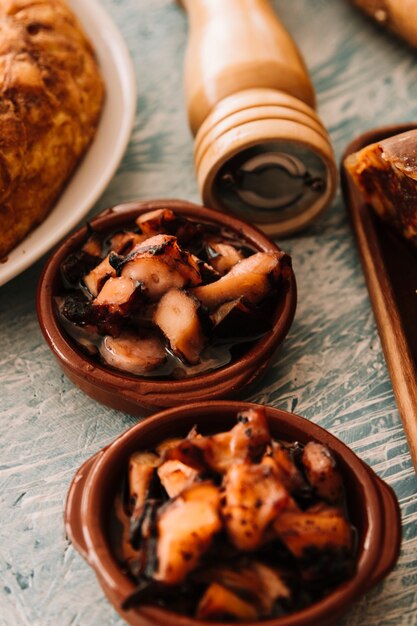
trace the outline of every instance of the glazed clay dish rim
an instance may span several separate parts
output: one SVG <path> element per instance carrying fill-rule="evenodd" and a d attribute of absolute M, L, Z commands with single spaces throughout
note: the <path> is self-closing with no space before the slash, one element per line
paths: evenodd
<path fill-rule="evenodd" d="M 270 331 L 258 339 L 242 356 L 220 368 L 183 379 L 160 379 L 149 376 L 136 376 L 114 370 L 101 364 L 78 349 L 65 332 L 58 320 L 53 300 L 55 285 L 58 278 L 61 263 L 69 253 L 79 247 L 86 234 L 86 226 L 83 226 L 59 245 L 47 262 L 39 280 L 37 306 L 39 322 L 46 340 L 54 354 L 70 372 L 82 377 L 95 387 L 100 388 L 104 387 L 114 393 L 122 393 L 121 388 L 127 393 L 142 396 L 145 402 L 147 394 L 171 394 L 174 384 L 176 393 L 186 393 L 207 386 L 212 387 L 245 372 L 252 375 L 245 385 L 250 384 L 252 378 L 257 378 L 259 372 L 285 337 L 292 323 L 296 306 L 297 293 L 294 273 L 291 270 L 288 292 L 277 300 L 278 307 L 282 308 Z M 231 215 L 182 200 L 165 199 L 124 203 L 105 210 L 91 220 L 90 224 L 95 229 L 105 232 L 132 220 L 139 214 L 162 208 L 168 208 L 181 214 L 228 228 L 259 251 L 266 252 L 277 252 L 281 249 L 257 228 Z M 233 386 L 233 380 L 229 380 L 229 386 Z"/>
<path fill-rule="evenodd" d="M 301 441 L 312 439 L 326 443 L 336 454 L 341 463 L 342 469 L 350 475 L 356 491 L 362 491 L 361 501 L 366 505 L 360 514 L 365 526 L 354 576 L 339 586 L 323 599 L 304 609 L 283 617 L 255 622 L 247 622 L 248 626 L 295 626 L 319 624 L 318 619 L 330 620 L 331 616 L 341 614 L 358 598 L 390 571 L 398 557 L 400 534 L 400 521 L 398 504 L 391 488 L 381 481 L 373 471 L 359 459 L 352 450 L 326 430 L 304 418 L 273 407 L 266 407 L 268 419 L 276 437 L 278 429 L 283 431 L 282 437 L 292 437 L 292 431 L 298 433 L 297 439 Z M 158 431 L 163 425 L 171 432 L 164 437 L 180 434 L 175 429 L 179 422 L 183 432 L 193 424 L 201 424 L 205 431 L 210 423 L 210 413 L 215 412 L 218 420 L 223 417 L 231 424 L 237 412 L 246 408 L 260 406 L 252 403 L 233 401 L 213 401 L 202 403 L 195 403 L 165 410 L 130 428 L 105 449 L 89 459 L 79 472 L 89 463 L 81 497 L 82 534 L 86 549 L 84 555 L 95 571 L 100 581 L 119 597 L 119 604 L 134 591 L 135 587 L 121 570 L 111 552 L 97 512 L 105 498 L 103 494 L 102 476 L 120 465 L 124 450 L 131 447 L 133 441 L 137 440 L 139 450 L 141 436 L 147 436 L 150 441 L 161 441 Z M 139 609 L 132 609 L 132 615 L 143 616 L 146 624 L 164 625 L 174 615 L 179 626 L 200 626 L 206 622 L 186 616 L 182 616 L 161 608 L 149 606 Z M 387 564 L 386 557 L 382 573 L 378 567 L 383 559 L 381 547 L 384 537 L 384 523 L 389 519 L 390 529 L 395 540 Z M 77 473 L 69 492 L 66 507 L 66 525 L 69 536 L 75 536 L 71 524 L 72 489 L 76 489 Z M 391 508 L 390 519 L 381 501 L 380 483 L 387 489 Z M 226 626 L 226 622 L 216 622 L 217 626 Z M 126 618 L 129 612 L 120 613 Z M 78 542 L 79 552 L 84 552 Z"/>

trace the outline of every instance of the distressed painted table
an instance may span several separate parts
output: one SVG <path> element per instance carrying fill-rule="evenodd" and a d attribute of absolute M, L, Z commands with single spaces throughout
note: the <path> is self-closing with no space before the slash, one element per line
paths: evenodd
<path fill-rule="evenodd" d="M 105 408 L 86 397 L 62 375 L 41 336 L 35 313 L 35 289 L 44 259 L 0 289 L 0 402 L 1 424 L 0 459 L 0 625 L 89 626 L 123 624 L 103 596 L 92 571 L 68 543 L 63 529 L 62 510 L 69 483 L 79 464 L 136 421 L 130 417 Z M 417 625 L 417 485 L 380 344 L 352 234 L 339 196 L 328 214 L 311 229 L 285 242 L 285 248 L 293 255 L 299 290 L 299 303 L 296 319 L 284 346 L 251 399 L 297 412 L 324 426 L 348 444 L 396 491 L 402 507 L 404 541 L 398 566 L 387 580 L 352 608 L 342 625 Z M 417 54 L 375 28 L 343 1 L 319 0 L 274 1 L 275 6 L 303 51 L 317 90 L 320 113 L 330 131 L 338 158 L 352 137 L 370 127 L 417 118 Z M 182 61 L 187 29 L 185 16 L 171 0 L 101 0 L 124 35 L 133 58 L 139 85 L 136 123 L 123 163 L 92 213 L 121 201 L 159 197 L 178 197 L 199 201 L 192 166 L 192 142 L 185 118 L 182 90 Z"/>

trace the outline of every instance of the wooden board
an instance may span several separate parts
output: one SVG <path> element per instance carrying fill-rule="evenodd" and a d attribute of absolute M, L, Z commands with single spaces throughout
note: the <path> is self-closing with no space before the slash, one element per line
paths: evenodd
<path fill-rule="evenodd" d="M 372 211 L 365 203 L 343 164 L 344 157 L 373 142 L 416 127 L 416 125 L 401 125 L 379 128 L 361 135 L 348 145 L 343 158 L 341 170 L 343 194 L 355 233 L 370 296 L 383 348 L 414 466 L 417 472 L 417 250 L 390 230 Z"/>

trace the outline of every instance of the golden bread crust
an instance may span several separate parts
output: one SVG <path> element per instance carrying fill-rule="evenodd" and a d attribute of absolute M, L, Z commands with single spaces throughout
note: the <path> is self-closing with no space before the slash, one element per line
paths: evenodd
<path fill-rule="evenodd" d="M 99 119 L 104 95 L 104 88 L 92 47 L 76 18 L 62 0 L 3 0 L 0 4 L 0 241 L 0 258 L 5 256 L 31 229 L 45 218 L 95 134 Z"/>

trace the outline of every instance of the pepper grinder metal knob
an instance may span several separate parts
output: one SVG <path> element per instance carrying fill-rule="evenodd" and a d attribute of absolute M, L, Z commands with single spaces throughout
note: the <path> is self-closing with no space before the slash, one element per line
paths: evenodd
<path fill-rule="evenodd" d="M 257 225 L 272 236 L 286 235 L 302 228 L 321 213 L 333 199 L 337 181 L 337 169 L 328 135 L 315 110 L 315 94 L 302 58 L 295 44 L 276 16 L 268 0 L 179 0 L 189 15 L 190 31 L 185 64 L 186 97 L 190 127 L 195 136 L 195 165 L 199 187 L 204 203 L 215 208 L 236 213 Z"/>

